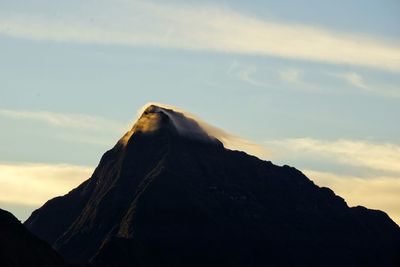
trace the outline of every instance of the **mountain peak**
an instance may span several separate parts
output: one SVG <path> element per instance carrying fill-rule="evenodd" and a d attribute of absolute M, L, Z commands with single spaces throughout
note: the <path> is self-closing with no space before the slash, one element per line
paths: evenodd
<path fill-rule="evenodd" d="M 206 142 L 217 143 L 221 142 L 214 136 L 208 133 L 206 129 L 204 129 L 199 121 L 197 121 L 195 117 L 176 108 L 163 106 L 158 104 L 148 104 L 143 110 L 139 118 L 129 132 L 121 139 L 124 144 L 128 142 L 132 135 L 136 133 L 141 133 L 148 134 L 163 131 L 173 135 Z"/>
<path fill-rule="evenodd" d="M 156 105 L 146 105 L 132 129 L 124 136 L 125 146 L 115 146 L 104 154 L 92 176 L 65 196 L 54 198 L 32 214 L 24 224 L 30 231 L 49 243 L 69 262 L 98 267 L 111 266 L 323 266 L 399 266 L 400 229 L 385 213 L 360 207 L 351 208 L 330 189 L 319 187 L 298 170 L 287 166 L 280 167 L 238 151 L 223 149 L 215 144 L 227 134 L 178 109 Z M 197 140 L 215 141 L 207 144 Z"/>

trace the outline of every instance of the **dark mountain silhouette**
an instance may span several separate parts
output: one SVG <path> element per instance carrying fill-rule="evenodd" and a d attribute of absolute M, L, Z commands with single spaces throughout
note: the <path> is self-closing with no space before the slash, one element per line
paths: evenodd
<path fill-rule="evenodd" d="M 32 214 L 25 224 L 33 233 L 50 243 L 67 261 L 78 263 L 90 262 L 96 266 L 400 266 L 400 229 L 384 212 L 358 207 L 349 208 L 343 199 L 335 195 L 331 189 L 318 187 L 297 169 L 287 166 L 281 167 L 242 152 L 225 149 L 221 142 L 205 131 L 196 121 L 170 109 L 150 105 L 133 128 L 110 150 L 104 154 L 92 177 L 64 196 L 52 199 Z"/>
<path fill-rule="evenodd" d="M 41 240 L 28 231 L 12 214 L 4 210 L 0 209 L 0 266 L 5 267 L 23 267 L 27 266 L 38 267 L 57 267 L 66 266 L 60 256 L 45 242 Z"/>

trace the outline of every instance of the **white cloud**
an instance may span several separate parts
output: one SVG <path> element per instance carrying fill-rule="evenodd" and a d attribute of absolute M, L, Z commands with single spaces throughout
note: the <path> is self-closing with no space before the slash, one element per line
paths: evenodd
<path fill-rule="evenodd" d="M 258 144 L 245 139 L 236 135 L 230 133 L 222 129 L 207 123 L 198 117 L 180 108 L 171 105 L 152 102 L 145 105 L 137 111 L 137 116 L 139 117 L 149 105 L 154 105 L 174 110 L 174 111 L 182 113 L 186 117 L 195 120 L 199 125 L 207 134 L 216 138 L 223 143 L 224 147 L 233 150 L 245 151 L 247 153 L 261 158 L 265 158 L 268 154 L 264 147 Z M 122 139 L 129 138 L 132 133 L 127 135 Z"/>
<path fill-rule="evenodd" d="M 43 111 L 15 110 L 5 109 L 0 109 L 0 116 L 11 119 L 30 120 L 44 123 L 58 127 L 69 128 L 83 129 L 90 130 L 121 131 L 127 128 L 123 125 L 114 121 L 100 117 L 83 114 L 78 114 L 58 113 Z"/>
<path fill-rule="evenodd" d="M 275 89 L 279 87 L 279 85 L 275 83 L 274 79 L 269 79 L 269 83 L 265 81 L 260 80 L 254 77 L 258 70 L 257 65 L 247 64 L 243 64 L 235 61 L 229 65 L 227 72 L 228 75 L 238 78 L 241 81 L 253 86 L 261 88 Z M 317 85 L 304 81 L 304 72 L 298 69 L 294 68 L 286 68 L 288 69 L 279 70 L 277 73 L 281 81 L 294 86 L 296 90 L 313 91 L 318 91 L 319 89 Z M 263 73 L 264 79 L 265 80 L 265 73 Z"/>
<path fill-rule="evenodd" d="M 267 147 L 276 151 L 275 157 L 285 157 L 285 155 L 296 155 L 300 158 L 310 158 L 316 161 L 323 159 L 333 162 L 337 162 L 342 164 L 360 167 L 391 173 L 400 174 L 400 146 L 395 144 L 387 143 L 376 143 L 360 140 L 349 140 L 343 139 L 332 141 L 326 141 L 308 138 L 299 138 L 295 139 L 285 139 L 265 142 Z"/>
<path fill-rule="evenodd" d="M 303 172 L 318 185 L 331 188 L 336 194 L 344 198 L 350 206 L 362 205 L 370 208 L 382 210 L 388 213 L 390 217 L 398 223 L 400 222 L 400 146 L 396 144 L 384 143 L 374 143 L 363 140 L 348 140 L 344 139 L 329 141 L 307 138 L 291 139 L 275 140 L 266 142 L 266 146 L 271 152 L 271 159 L 278 160 L 287 163 L 291 161 L 297 162 L 301 162 Z"/>
<path fill-rule="evenodd" d="M 0 202 L 5 203 L 10 203 L 36 206 L 44 204 L 48 200 L 54 197 L 66 194 L 82 182 L 90 177 L 94 169 L 92 167 L 63 164 L 44 164 L 22 163 L 0 163 L 0 185 L 1 191 L 0 198 Z"/>
<path fill-rule="evenodd" d="M 344 198 L 350 206 L 354 206 L 361 205 L 369 208 L 382 210 L 388 213 L 391 218 L 399 224 L 400 224 L 400 177 L 384 177 L 380 176 L 368 179 L 354 176 L 338 175 L 333 173 L 323 172 L 312 170 L 304 170 L 303 172 L 318 185 L 331 188 L 336 194 Z"/>
<path fill-rule="evenodd" d="M 291 69 L 287 69 L 279 71 L 279 75 L 281 80 L 293 85 L 296 86 L 296 89 L 315 91 L 319 89 L 313 84 L 308 83 L 303 80 L 303 75 L 304 75 L 302 71 L 298 69 L 290 68 Z"/>
<path fill-rule="evenodd" d="M 236 77 L 241 81 L 256 87 L 267 88 L 272 88 L 270 85 L 265 82 L 257 80 L 253 76 L 257 71 L 257 66 L 253 65 L 247 65 L 239 63 L 235 60 L 229 67 L 227 71 L 228 75 Z"/>
<path fill-rule="evenodd" d="M 251 77 L 250 76 L 257 71 L 257 67 L 253 65 L 252 65 L 245 68 L 242 68 L 237 74 L 240 79 L 241 80 L 248 83 L 252 85 L 259 86 L 263 87 L 265 85 L 261 83 L 257 81 L 256 81 Z"/>
<path fill-rule="evenodd" d="M 295 69 L 285 69 L 287 70 L 280 71 L 279 74 L 281 79 L 288 82 L 295 83 L 300 83 L 300 78 L 302 75 L 302 74 L 299 70 Z"/>
<path fill-rule="evenodd" d="M 371 89 L 365 83 L 364 79 L 358 74 L 354 72 L 348 72 L 350 73 L 345 73 L 341 75 L 341 77 L 354 86 L 365 90 L 370 91 Z"/>
<path fill-rule="evenodd" d="M 306 25 L 283 23 L 244 15 L 233 11 L 210 6 L 193 6 L 187 5 L 177 6 L 139 1 L 102 1 L 75 1 L 76 6 L 73 12 L 64 14 L 60 13 L 55 14 L 37 15 L 22 12 L 9 14 L 3 13 L 0 20 L 0 33 L 14 37 L 65 42 L 126 45 L 131 46 L 148 46 L 196 50 L 275 56 L 292 59 L 308 60 L 336 64 L 346 64 L 373 67 L 400 72 L 400 47 L 398 42 L 380 41 L 374 36 L 369 37 L 361 36 L 356 33 L 340 33 Z M 58 2 L 53 5 L 62 5 Z"/>
<path fill-rule="evenodd" d="M 342 73 L 330 74 L 333 76 L 339 78 L 343 80 L 349 84 L 357 88 L 361 89 L 365 91 L 376 93 L 389 96 L 393 96 L 400 97 L 400 88 L 394 89 L 396 88 L 389 88 L 388 86 L 380 85 L 376 85 L 374 86 L 367 83 L 363 76 L 355 72 L 348 72 L 346 73 Z"/>

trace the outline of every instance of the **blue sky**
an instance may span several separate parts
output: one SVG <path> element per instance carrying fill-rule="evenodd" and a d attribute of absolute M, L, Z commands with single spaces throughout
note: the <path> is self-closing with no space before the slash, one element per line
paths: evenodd
<path fill-rule="evenodd" d="M 0 186 L 1 190 L 0 207 L 10 210 L 23 220 L 47 199 L 67 192 L 88 177 L 100 158 L 134 122 L 137 110 L 149 102 L 167 103 L 189 111 L 210 123 L 258 144 L 258 151 L 248 151 L 278 164 L 290 164 L 302 170 L 318 184 L 331 187 L 351 205 L 360 204 L 384 210 L 399 223 L 400 219 L 400 128 L 398 121 L 400 110 L 400 4 L 397 0 L 375 1 L 285 1 L 159 1 L 101 0 L 60 2 L 37 0 L 33 1 L 0 1 Z"/>

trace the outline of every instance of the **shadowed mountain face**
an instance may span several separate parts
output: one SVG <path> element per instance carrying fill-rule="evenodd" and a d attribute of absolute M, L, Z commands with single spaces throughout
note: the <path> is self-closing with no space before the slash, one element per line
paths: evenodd
<path fill-rule="evenodd" d="M 215 138 L 211 136 L 194 121 L 172 110 L 150 105 L 131 130 L 112 149 L 105 153 L 91 178 L 66 195 L 51 200 L 34 212 L 25 224 L 34 234 L 49 242 L 67 261 L 81 263 L 91 262 L 95 266 L 356 266 L 399 266 L 400 229 L 384 212 L 359 207 L 349 208 L 342 198 L 335 195 L 330 189 L 318 187 L 298 170 L 287 166 L 280 167 L 241 152 L 228 150 Z"/>
<path fill-rule="evenodd" d="M 65 266 L 65 265 L 61 257 L 45 242 L 41 240 L 28 231 L 12 214 L 4 210 L 0 209 L 0 266 L 7 267 L 23 267 L 27 266 L 38 267 L 56 267 Z"/>

